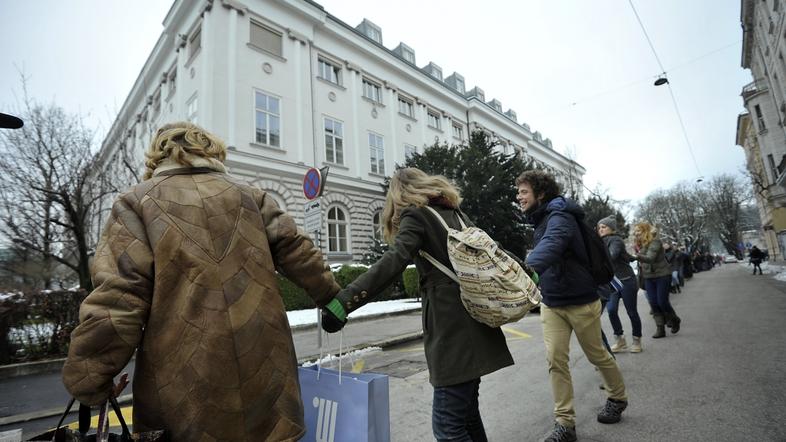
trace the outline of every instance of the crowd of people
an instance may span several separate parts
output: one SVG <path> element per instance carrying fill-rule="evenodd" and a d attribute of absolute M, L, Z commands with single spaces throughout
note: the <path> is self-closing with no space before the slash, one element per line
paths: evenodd
<path fill-rule="evenodd" d="M 133 419 L 135 431 L 167 430 L 172 440 L 297 440 L 304 435 L 303 405 L 299 392 L 295 352 L 275 277 L 276 271 L 304 288 L 321 310 L 323 328 L 330 333 L 343 329 L 349 314 L 383 292 L 413 262 L 420 276 L 424 349 L 433 390 L 432 429 L 436 441 L 487 441 L 478 401 L 481 377 L 514 363 L 502 331 L 471 319 L 460 300 L 460 286 L 439 267 L 451 268 L 446 245 L 447 229 L 474 224 L 461 210 L 461 192 L 447 180 L 410 167 L 397 170 L 391 178 L 381 220 L 383 234 L 389 247 L 377 263 L 341 290 L 318 249 L 266 192 L 227 175 L 223 163 L 227 152 L 223 142 L 200 127 L 184 122 L 160 127 L 147 153 L 145 180 L 117 197 L 94 258 L 93 275 L 96 288 L 84 301 L 63 372 L 64 386 L 83 404 L 102 404 L 117 390 L 114 379 L 136 352 Z M 642 352 L 642 322 L 635 303 L 639 288 L 645 289 L 659 339 L 679 331 L 682 323 L 668 297 L 698 268 L 682 249 L 662 241 L 651 223 L 635 224 L 631 251 L 625 245 L 613 216 L 602 219 L 597 225 L 620 283 L 602 296 L 590 270 L 590 260 L 580 228 L 586 214 L 578 204 L 563 195 L 553 175 L 532 169 L 516 178 L 517 202 L 534 227 L 534 245 L 521 264 L 539 285 L 543 300 L 540 311 L 548 372 L 554 400 L 554 426 L 546 442 L 576 441 L 576 416 L 568 355 L 571 337 L 574 333 L 586 357 L 600 372 L 607 399 L 596 416 L 599 423 L 618 423 L 628 404 L 628 393 L 613 352 Z M 604 344 L 600 315 L 607 310 L 614 331 L 614 346 Z M 623 303 L 631 326 L 631 344 L 627 343 L 618 310 Z M 638 279 L 629 263 L 639 263 Z M 435 266 L 425 253 L 443 265 Z"/>

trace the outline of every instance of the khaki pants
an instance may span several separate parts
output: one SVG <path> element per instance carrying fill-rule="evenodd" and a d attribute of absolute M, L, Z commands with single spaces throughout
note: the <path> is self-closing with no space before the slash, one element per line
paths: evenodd
<path fill-rule="evenodd" d="M 627 400 L 625 388 L 621 373 L 615 361 L 602 342 L 600 316 L 602 310 L 600 300 L 584 305 L 557 307 L 550 308 L 541 304 L 541 319 L 549 369 L 550 378 L 555 405 L 554 411 L 556 420 L 561 424 L 567 426 L 575 426 L 575 411 L 573 401 L 574 396 L 569 365 L 569 348 L 571 333 L 575 332 L 578 341 L 589 362 L 598 368 L 603 379 L 609 398 L 617 400 Z"/>

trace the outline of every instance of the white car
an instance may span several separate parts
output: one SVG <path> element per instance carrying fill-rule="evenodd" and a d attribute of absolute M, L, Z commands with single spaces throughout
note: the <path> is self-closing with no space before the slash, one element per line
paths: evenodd
<path fill-rule="evenodd" d="M 723 261 L 725 263 L 737 263 L 738 261 L 738 259 L 733 255 L 725 255 Z"/>

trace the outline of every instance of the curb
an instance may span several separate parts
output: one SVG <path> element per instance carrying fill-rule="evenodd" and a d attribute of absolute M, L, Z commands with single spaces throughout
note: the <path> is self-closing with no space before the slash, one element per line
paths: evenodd
<path fill-rule="evenodd" d="M 64 411 L 61 406 L 60 408 L 55 408 L 25 413 L 3 417 L 0 417 L 0 426 L 22 423 L 34 420 L 56 416 L 61 416 Z M 127 394 L 117 398 L 119 406 L 132 403 L 132 394 Z M 79 404 L 75 400 L 74 405 Z M 69 414 L 72 412 L 69 409 Z"/>
<path fill-rule="evenodd" d="M 354 323 L 361 322 L 390 317 L 408 314 L 421 311 L 421 307 L 419 306 L 416 308 L 391 312 L 379 313 L 370 315 L 366 315 L 355 318 L 350 317 L 349 320 Z M 294 326 L 291 327 L 292 332 L 297 332 L 307 330 L 316 329 L 317 325 L 316 323 L 311 323 L 307 324 L 303 324 Z M 2 379 L 1 375 L 0 379 Z"/>
<path fill-rule="evenodd" d="M 358 344 L 344 349 L 344 354 L 354 351 L 369 347 L 376 347 L 385 348 L 396 345 L 417 340 L 423 337 L 423 330 L 415 332 L 409 333 L 378 341 Z M 297 360 L 298 365 L 302 365 L 303 363 L 316 360 L 320 358 L 320 353 L 312 355 L 301 357 Z M 327 352 L 322 355 L 324 357 L 331 353 Z"/>
<path fill-rule="evenodd" d="M 21 376 L 40 374 L 57 372 L 61 370 L 67 358 L 49 359 L 48 360 L 4 365 L 0 366 L 0 381 Z M 418 307 L 408 310 L 404 310 L 392 312 L 375 314 L 363 316 L 356 318 L 349 318 L 353 323 L 362 322 L 389 317 L 407 314 L 420 311 L 422 307 Z M 291 326 L 292 333 L 316 329 L 317 324 L 315 323 Z"/>

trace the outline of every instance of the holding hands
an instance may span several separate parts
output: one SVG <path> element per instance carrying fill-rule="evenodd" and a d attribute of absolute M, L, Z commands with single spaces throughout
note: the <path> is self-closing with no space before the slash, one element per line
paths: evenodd
<path fill-rule="evenodd" d="M 321 315 L 322 329 L 329 333 L 335 333 L 341 330 L 347 324 L 347 313 L 345 308 L 337 298 L 333 298 L 326 306 L 321 309 Z"/>

